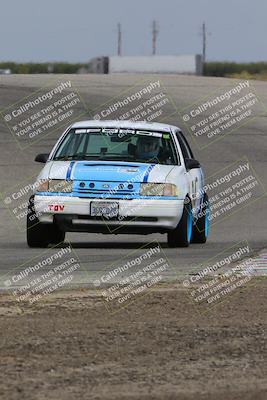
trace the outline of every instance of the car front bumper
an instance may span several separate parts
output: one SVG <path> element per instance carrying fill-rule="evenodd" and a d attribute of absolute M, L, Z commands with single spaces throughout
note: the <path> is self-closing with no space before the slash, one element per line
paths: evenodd
<path fill-rule="evenodd" d="M 135 199 L 131 200 L 115 199 L 110 199 L 104 202 L 119 203 L 119 215 L 115 218 L 108 219 L 101 217 L 92 217 L 90 214 L 91 206 L 91 202 L 103 202 L 103 199 L 87 198 L 83 198 L 68 196 L 50 196 L 34 195 L 34 207 L 38 218 L 41 223 L 52 223 L 55 221 L 66 231 L 72 231 L 77 232 L 82 231 L 91 232 L 114 233 L 137 233 L 166 232 L 175 228 L 180 221 L 183 211 L 184 201 L 176 199 L 175 200 L 157 199 Z"/>

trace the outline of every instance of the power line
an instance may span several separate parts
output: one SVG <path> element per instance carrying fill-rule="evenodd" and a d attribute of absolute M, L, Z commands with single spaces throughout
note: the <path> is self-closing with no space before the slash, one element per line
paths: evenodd
<path fill-rule="evenodd" d="M 117 55 L 120 56 L 121 56 L 122 44 L 122 38 L 121 23 L 118 23 L 117 26 Z"/>
<path fill-rule="evenodd" d="M 156 54 L 157 40 L 157 39 L 159 32 L 158 24 L 157 24 L 156 20 L 153 20 L 152 27 L 152 55 L 154 55 Z"/>
<path fill-rule="evenodd" d="M 202 42 L 203 48 L 202 50 L 203 64 L 207 63 L 206 62 L 206 56 L 207 40 L 207 33 L 205 21 L 202 26 Z"/>

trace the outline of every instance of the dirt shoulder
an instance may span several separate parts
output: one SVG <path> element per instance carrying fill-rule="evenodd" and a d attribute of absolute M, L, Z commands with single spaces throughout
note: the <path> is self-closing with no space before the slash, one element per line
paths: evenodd
<path fill-rule="evenodd" d="M 176 284 L 157 288 L 116 314 L 109 313 L 96 291 L 88 290 L 62 292 L 48 297 L 45 302 L 18 308 L 14 299 L 4 294 L 0 295 L 0 360 L 0 400 L 42 400 L 99 399 L 103 400 L 128 399 L 209 399 L 228 400 L 267 399 L 266 360 L 267 280 L 263 279 L 227 297 L 226 301 L 203 313 L 191 302 L 186 290 Z"/>

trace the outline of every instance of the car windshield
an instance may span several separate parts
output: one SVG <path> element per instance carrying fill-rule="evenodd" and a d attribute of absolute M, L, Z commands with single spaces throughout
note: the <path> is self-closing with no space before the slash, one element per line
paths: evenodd
<path fill-rule="evenodd" d="M 53 160 L 96 160 L 119 161 L 130 161 L 144 163 L 151 163 L 173 165 L 179 164 L 171 133 L 149 131 L 129 129 L 119 129 L 107 128 L 105 129 L 71 129 L 60 144 L 55 153 Z"/>

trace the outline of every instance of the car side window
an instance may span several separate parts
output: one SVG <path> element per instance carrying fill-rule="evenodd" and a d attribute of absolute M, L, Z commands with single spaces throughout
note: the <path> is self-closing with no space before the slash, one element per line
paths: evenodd
<path fill-rule="evenodd" d="M 177 131 L 176 133 L 181 149 L 182 153 L 184 158 L 189 158 L 194 159 L 194 156 L 192 151 L 187 141 L 182 133 L 183 132 Z"/>

